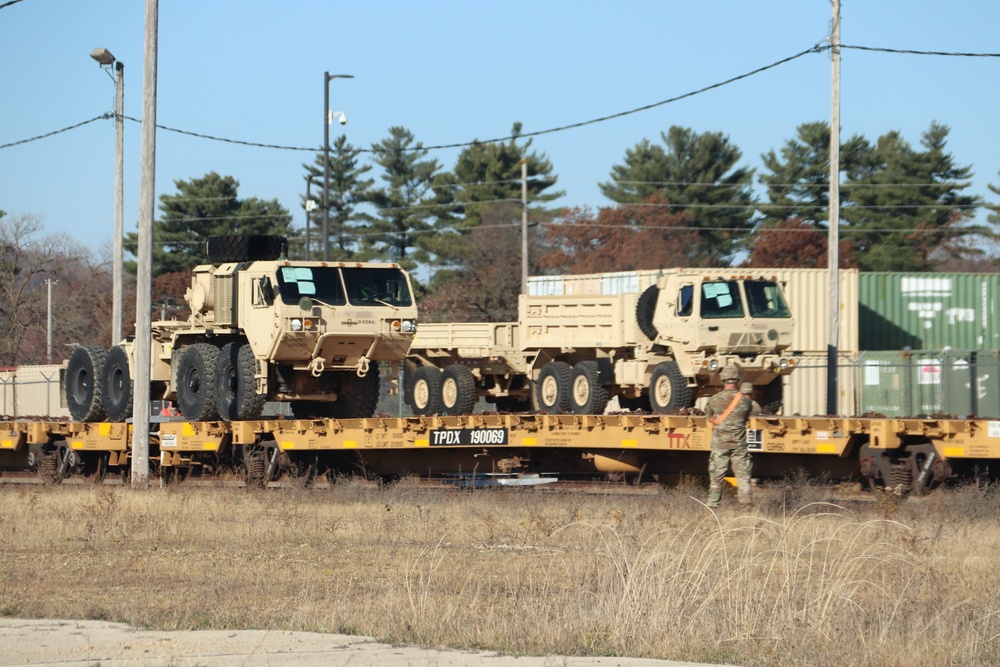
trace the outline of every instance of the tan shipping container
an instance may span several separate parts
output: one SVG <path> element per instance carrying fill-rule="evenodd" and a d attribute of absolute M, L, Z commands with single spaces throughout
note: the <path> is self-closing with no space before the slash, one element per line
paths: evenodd
<path fill-rule="evenodd" d="M 827 355 L 824 353 L 798 356 L 796 370 L 783 378 L 783 405 L 782 414 L 786 416 L 814 416 L 827 414 Z M 857 353 L 843 353 L 838 355 L 838 369 L 837 386 L 838 394 L 837 411 L 838 415 L 849 416 L 857 415 L 860 402 L 860 390 L 858 358 Z"/>
<path fill-rule="evenodd" d="M 825 269 L 783 269 L 767 268 L 745 269 L 728 267 L 703 269 L 708 274 L 745 274 L 772 277 L 782 283 L 796 324 L 791 350 L 805 354 L 825 354 L 828 347 L 829 298 L 830 294 L 829 272 Z M 662 270 L 640 270 L 626 272 L 528 277 L 528 293 L 534 295 L 604 295 L 626 293 L 640 293 L 655 282 Z M 838 352 L 858 352 L 858 269 L 845 269 L 840 271 L 839 299 L 840 304 Z"/>
<path fill-rule="evenodd" d="M 59 365 L 38 365 L 36 366 L 19 366 L 12 370 L 0 372 L 0 415 L 11 418 L 34 417 L 65 418 L 70 417 L 62 387 L 62 375 L 66 367 Z"/>

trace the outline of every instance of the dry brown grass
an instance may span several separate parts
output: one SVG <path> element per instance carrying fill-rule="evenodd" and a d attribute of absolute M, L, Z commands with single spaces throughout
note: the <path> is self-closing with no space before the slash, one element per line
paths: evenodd
<path fill-rule="evenodd" d="M 1 615 L 112 620 L 161 629 L 281 629 L 365 634 L 384 640 L 435 646 L 485 648 L 516 654 L 622 655 L 755 665 L 1000 665 L 1000 586 L 998 582 L 1000 490 L 968 487 L 903 501 L 880 495 L 849 504 L 828 502 L 828 489 L 806 483 L 759 492 L 757 508 L 747 512 L 731 504 L 714 513 L 698 502 L 705 492 L 696 486 L 642 495 L 594 494 L 508 490 L 465 492 L 421 489 L 405 482 L 386 488 L 351 482 L 312 491 L 175 488 L 138 491 L 117 487 L 0 487 Z"/>

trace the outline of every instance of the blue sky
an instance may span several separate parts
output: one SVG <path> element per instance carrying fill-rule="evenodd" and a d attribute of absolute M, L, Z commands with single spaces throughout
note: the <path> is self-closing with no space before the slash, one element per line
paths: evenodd
<path fill-rule="evenodd" d="M 533 132 L 618 113 L 687 93 L 783 59 L 823 42 L 828 37 L 832 8 L 828 0 L 611 1 L 510 0 L 500 3 L 449 0 L 344 2 L 336 1 L 164 0 L 159 10 L 158 124 L 188 131 L 249 142 L 319 148 L 323 139 L 323 72 L 352 74 L 357 78 L 331 82 L 331 108 L 348 113 L 348 126 L 332 125 L 331 141 L 342 131 L 355 146 L 366 147 L 386 137 L 390 126 L 403 125 L 427 146 L 506 136 L 515 120 Z M 139 1 L 23 0 L 0 11 L 0 145 L 18 141 L 70 126 L 114 110 L 114 84 L 88 55 L 95 47 L 107 47 L 125 66 L 125 115 L 141 117 L 144 3 Z M 725 133 L 744 152 L 741 164 L 761 168 L 760 154 L 780 148 L 802 122 L 830 119 L 831 67 L 828 52 L 807 56 L 723 88 L 632 115 L 536 138 L 532 148 L 550 158 L 565 196 L 558 204 L 597 207 L 609 204 L 597 188 L 630 147 L 675 125 Z M 1000 58 L 952 58 L 844 50 L 842 66 L 842 136 L 860 133 L 871 139 L 896 129 L 915 147 L 932 120 L 951 126 L 948 146 L 959 164 L 974 166 L 973 192 L 996 202 L 986 183 L 1000 184 L 1000 124 L 996 119 Z M 114 124 L 101 120 L 55 136 L 0 150 L 0 210 L 40 216 L 46 232 L 66 233 L 92 247 L 111 247 L 114 210 Z M 1000 52 L 1000 1 L 974 0 L 948 4 L 927 0 L 845 0 L 842 12 L 842 43 L 875 47 L 956 52 Z M 155 196 L 175 192 L 174 180 L 196 178 L 212 171 L 237 178 L 242 197 L 276 198 L 303 224 L 304 163 L 314 161 L 315 153 L 249 147 L 158 131 Z M 141 126 L 125 122 L 125 228 L 134 231 L 138 215 Z M 444 169 L 452 169 L 458 149 L 432 151 Z"/>

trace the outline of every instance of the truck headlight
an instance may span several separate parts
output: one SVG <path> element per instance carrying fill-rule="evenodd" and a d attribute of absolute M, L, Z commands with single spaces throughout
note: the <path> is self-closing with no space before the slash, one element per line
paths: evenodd
<path fill-rule="evenodd" d="M 293 332 L 298 332 L 302 330 L 303 324 L 301 319 L 295 318 L 290 321 L 290 327 Z"/>
<path fill-rule="evenodd" d="M 395 333 L 412 334 L 415 330 L 415 323 L 410 320 L 393 320 L 390 324 L 391 330 Z"/>

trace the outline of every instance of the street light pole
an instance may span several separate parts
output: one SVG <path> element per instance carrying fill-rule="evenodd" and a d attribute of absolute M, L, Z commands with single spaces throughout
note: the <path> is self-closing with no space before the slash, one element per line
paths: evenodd
<path fill-rule="evenodd" d="M 336 78 L 354 78 L 353 75 L 336 74 L 332 75 L 324 71 L 324 178 L 323 201 L 323 261 L 329 261 L 329 132 L 329 128 L 332 118 L 330 114 L 329 95 L 329 82 Z M 346 117 L 342 117 L 342 123 L 346 123 Z"/>
<path fill-rule="evenodd" d="M 124 80 L 123 76 L 124 64 L 118 60 L 105 48 L 96 48 L 89 55 L 102 66 L 114 66 L 116 74 L 114 78 L 116 91 L 115 116 L 116 134 L 115 210 L 113 264 L 112 268 L 113 278 L 112 301 L 112 346 L 122 341 L 123 303 L 123 134 Z"/>

